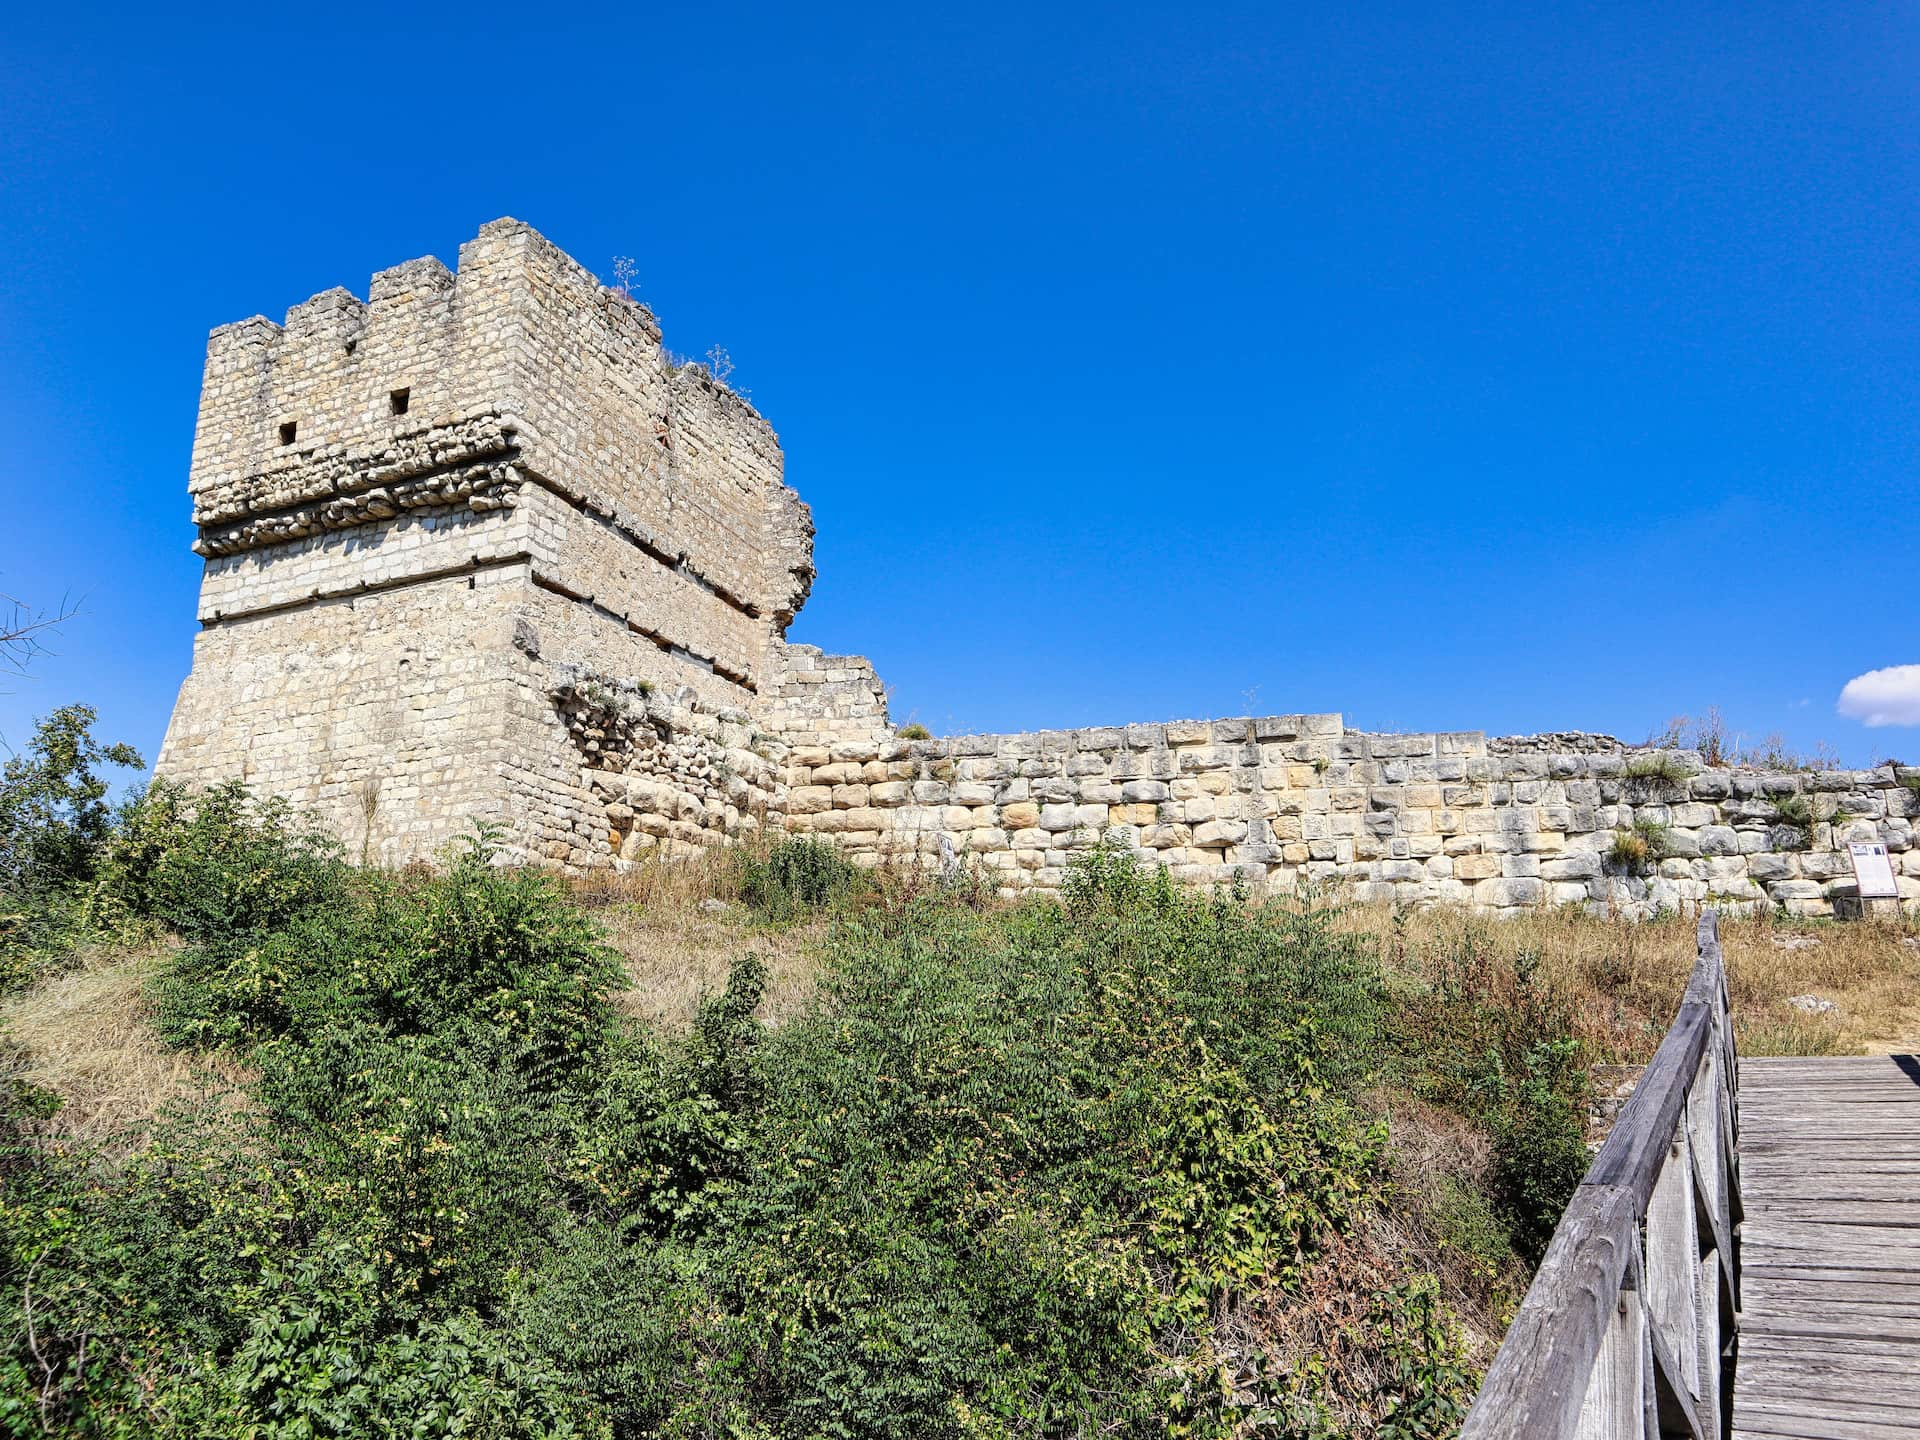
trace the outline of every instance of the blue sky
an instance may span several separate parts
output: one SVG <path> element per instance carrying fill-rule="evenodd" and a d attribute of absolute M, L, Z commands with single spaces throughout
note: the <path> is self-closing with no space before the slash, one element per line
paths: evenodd
<path fill-rule="evenodd" d="M 778 7 L 332 7 L 323 21 L 210 9 L 189 17 L 30 6 L 0 36 L 0 589 L 43 604 L 84 600 L 27 680 L 0 683 L 0 733 L 17 742 L 32 714 L 80 698 L 151 758 L 189 658 L 198 574 L 184 488 L 206 331 L 428 252 L 444 257 L 493 216 L 522 217 L 606 277 L 625 254 L 676 351 L 724 345 L 786 446 L 788 477 L 816 511 L 820 581 L 791 638 L 868 655 L 894 688 L 894 712 L 943 732 L 1328 709 L 1365 728 L 1602 729 L 1640 740 L 1670 714 L 1718 705 L 1737 730 L 1833 744 L 1850 761 L 1920 753 L 1920 730 L 1835 714 L 1849 678 L 1918 662 L 1920 239 L 1920 12 L 1910 6 L 1746 5 Z M 1898 671 L 1867 715 L 1920 720 Z"/>

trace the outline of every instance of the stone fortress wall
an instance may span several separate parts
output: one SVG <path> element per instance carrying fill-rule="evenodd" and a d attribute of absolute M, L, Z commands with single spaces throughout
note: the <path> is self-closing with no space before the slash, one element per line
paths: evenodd
<path fill-rule="evenodd" d="M 1495 912 L 1569 903 L 1636 916 L 1708 903 L 1781 905 L 1798 914 L 1823 915 L 1858 905 L 1846 843 L 1883 840 L 1893 853 L 1905 902 L 1920 901 L 1920 768 L 1791 772 L 1706 767 L 1697 751 L 1629 747 L 1610 737 L 1578 733 L 1489 739 L 1483 733 L 1377 734 L 1347 730 L 1338 714 L 1272 716 L 905 741 L 877 724 L 861 734 L 831 709 L 808 735 L 789 730 L 784 801 L 787 829 L 831 837 L 864 864 L 900 857 L 978 864 L 1006 891 L 1060 886 L 1072 856 L 1105 835 L 1190 881 L 1289 893 L 1306 884 L 1364 900 L 1461 904 Z M 845 657 L 817 658 L 822 690 L 862 688 L 865 662 Z M 1612 859 L 1617 837 L 1636 829 L 1651 850 L 1640 864 Z"/>
<path fill-rule="evenodd" d="M 857 860 L 979 865 L 1007 892 L 1059 886 L 1072 854 L 1109 835 L 1194 882 L 1348 887 L 1357 897 L 1507 910 L 1567 902 L 1628 911 L 1748 900 L 1824 914 L 1853 900 L 1846 841 L 1879 838 L 1894 852 L 1906 900 L 1920 900 L 1920 770 L 1773 772 L 1705 768 L 1697 752 L 1649 752 L 1600 736 L 1385 735 L 1348 731 L 1338 715 L 1299 715 L 908 741 L 889 723 L 885 690 L 866 661 L 784 641 L 813 581 L 811 515 L 783 479 L 779 441 L 758 411 L 702 370 L 673 362 L 651 314 L 517 221 L 495 221 L 461 249 L 457 273 L 424 258 L 375 275 L 366 302 L 336 288 L 291 309 L 283 326 L 258 316 L 212 333 L 189 483 L 205 568 L 194 660 L 160 755 L 159 774 L 199 786 L 237 778 L 317 812 L 369 859 L 391 864 L 429 853 L 483 819 L 506 827 L 514 854 L 583 871 L 774 830 L 833 837 Z M 1642 866 L 1608 858 L 1637 822 L 1657 844 Z"/>

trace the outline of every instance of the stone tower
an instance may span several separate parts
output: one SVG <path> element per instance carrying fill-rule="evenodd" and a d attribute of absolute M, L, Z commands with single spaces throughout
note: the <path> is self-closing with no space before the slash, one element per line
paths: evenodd
<path fill-rule="evenodd" d="M 812 584 L 809 510 L 784 483 L 778 437 L 752 406 L 697 367 L 673 362 L 652 315 L 518 221 L 498 219 L 461 247 L 457 273 L 428 257 L 375 274 L 366 301 L 337 288 L 290 309 L 282 326 L 257 316 L 211 334 L 189 482 L 204 569 L 194 658 L 162 746 L 158 774 L 198 786 L 238 778 L 329 819 L 352 849 L 389 864 L 429 852 L 480 818 L 506 824 L 518 853 L 575 864 L 604 859 L 621 841 L 582 761 L 607 730 L 652 707 L 661 743 L 689 727 L 719 752 L 748 749 L 746 712 L 780 687 L 786 630 Z M 668 819 L 693 831 L 733 829 L 757 767 L 709 759 L 707 800 Z M 626 681 L 625 699 L 609 698 L 596 676 Z M 606 715 L 579 698 L 590 691 L 614 706 Z"/>

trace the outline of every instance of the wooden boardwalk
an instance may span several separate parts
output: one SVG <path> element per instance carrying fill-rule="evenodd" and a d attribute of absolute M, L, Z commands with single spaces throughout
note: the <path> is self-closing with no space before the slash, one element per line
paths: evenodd
<path fill-rule="evenodd" d="M 1732 1420 L 1734 1436 L 1754 1440 L 1889 1440 L 1920 1437 L 1920 1059 L 1893 1057 L 1739 1060 L 1739 1164 L 1745 1219 L 1740 1229 L 1740 1319 Z"/>
<path fill-rule="evenodd" d="M 1697 961 L 1675 1019 L 1569 1204 L 1459 1434 L 1470 1440 L 1920 1440 L 1920 1061 L 1917 1057 L 1737 1059 L 1717 915 L 1709 909 L 1699 917 Z"/>

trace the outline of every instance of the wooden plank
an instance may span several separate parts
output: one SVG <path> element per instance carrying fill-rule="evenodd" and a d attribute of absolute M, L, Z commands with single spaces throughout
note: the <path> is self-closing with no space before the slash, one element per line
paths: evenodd
<path fill-rule="evenodd" d="M 1892 1137 L 1899 1148 L 1894 1152 L 1911 1155 L 1914 1130 L 1920 1117 L 1874 1114 L 1886 1107 L 1827 1107 L 1801 1115 L 1793 1112 L 1763 1112 L 1746 1116 L 1741 1145 L 1764 1149 L 1782 1137 L 1804 1135 L 1822 1141 L 1827 1147 L 1860 1150 L 1865 1148 L 1870 1136 Z M 1845 1129 L 1834 1129 L 1836 1123 L 1844 1124 Z"/>
<path fill-rule="evenodd" d="M 1904 1418 L 1884 1411 L 1811 1400 L 1748 1400 L 1744 1396 L 1736 1404 L 1735 1429 L 1799 1437 L 1816 1437 L 1820 1440 L 1912 1440 L 1916 1430 Z"/>
<path fill-rule="evenodd" d="M 1826 1284 L 1859 1284 L 1873 1286 L 1904 1286 L 1920 1285 L 1920 1277 L 1898 1267 L 1879 1269 L 1853 1269 L 1837 1266 L 1789 1264 L 1785 1265 L 1751 1262 L 1743 1267 L 1748 1283 L 1780 1283 L 1804 1281 Z"/>
<path fill-rule="evenodd" d="M 1647 1324 L 1646 1338 L 1653 1382 L 1642 1424 L 1655 1428 L 1663 1435 L 1687 1436 L 1689 1440 L 1706 1440 L 1717 1433 L 1717 1423 L 1703 1422 L 1703 1411 L 1697 1396 L 1683 1370 L 1684 1361 L 1677 1357 L 1658 1324 Z M 1680 1341 L 1690 1346 L 1695 1337 L 1689 1332 Z"/>
<path fill-rule="evenodd" d="M 1893 1412 L 1888 1420 L 1911 1421 L 1920 1411 L 1920 1389 L 1912 1374 L 1884 1368 L 1857 1367 L 1837 1368 L 1810 1362 L 1793 1365 L 1756 1360 L 1753 1374 L 1741 1377 L 1739 1392 L 1741 1404 L 1752 1397 L 1785 1401 L 1829 1397 L 1854 1400 Z"/>
<path fill-rule="evenodd" d="M 1810 1103 L 1805 1110 L 1774 1110 L 1758 1115 L 1748 1113 L 1746 1140 L 1771 1140 L 1780 1135 L 1800 1135 L 1804 1132 L 1844 1144 L 1863 1144 L 1870 1135 L 1890 1135 L 1896 1139 L 1912 1139 L 1915 1124 L 1920 1122 L 1920 1108 L 1904 1116 L 1889 1106 L 1862 1104 L 1855 1106 L 1824 1106 Z"/>
<path fill-rule="evenodd" d="M 1920 1347 L 1920 1321 L 1904 1322 L 1891 1317 L 1877 1316 L 1867 1319 L 1857 1319 L 1845 1313 L 1811 1316 L 1795 1313 L 1772 1313 L 1760 1311 L 1742 1312 L 1741 1335 L 1795 1336 L 1808 1341 L 1830 1342 L 1839 1347 L 1855 1342 L 1898 1343 Z"/>
<path fill-rule="evenodd" d="M 1834 1196 L 1792 1196 L 1775 1198 L 1764 1193 L 1750 1202 L 1747 1225 L 1771 1225 L 1791 1223 L 1797 1220 L 1809 1223 L 1855 1226 L 1874 1226 L 1910 1231 L 1920 1228 L 1920 1207 L 1910 1202 Z"/>
<path fill-rule="evenodd" d="M 1646 1211 L 1645 1246 L 1646 1299 L 1656 1332 L 1679 1367 L 1674 1383 L 1691 1394 L 1698 1392 L 1698 1332 L 1700 1311 L 1697 1258 L 1700 1254 L 1692 1163 L 1686 1126 L 1675 1126 L 1665 1160 L 1657 1174 Z"/>
<path fill-rule="evenodd" d="M 1920 1090 L 1920 1085 L 1911 1077 L 1895 1070 L 1854 1069 L 1796 1074 L 1753 1068 L 1756 1062 L 1743 1062 L 1741 1093 L 1750 1097 L 1767 1097 L 1816 1089 L 1844 1090 L 1858 1088 L 1891 1095 L 1910 1094 Z"/>
<path fill-rule="evenodd" d="M 1647 1384 L 1648 1347 L 1647 1316 L 1634 1292 L 1622 1292 L 1610 1316 L 1582 1398 L 1574 1433 L 1578 1440 L 1634 1440 L 1645 1432 L 1643 1395 Z"/>
<path fill-rule="evenodd" d="M 1841 1247 L 1822 1239 L 1812 1239 L 1799 1246 L 1785 1243 L 1746 1246 L 1743 1251 L 1744 1260 L 1765 1270 L 1789 1267 L 1800 1269 L 1823 1268 L 1830 1270 L 1878 1271 L 1883 1283 L 1913 1272 L 1916 1257 L 1912 1251 L 1883 1246 Z M 1864 1231 L 1869 1227 L 1838 1227 L 1832 1229 Z"/>
<path fill-rule="evenodd" d="M 1790 1388 L 1784 1390 L 1755 1391 L 1749 1400 L 1743 1390 L 1743 1420 L 1762 1409 L 1775 1413 L 1792 1412 L 1822 1415 L 1834 1418 L 1851 1418 L 1879 1424 L 1910 1424 L 1914 1418 L 1912 1408 L 1899 1401 L 1879 1402 L 1853 1394 L 1831 1392 L 1823 1388 L 1812 1391 Z"/>
<path fill-rule="evenodd" d="M 1920 1414 L 1920 1376 L 1911 1365 L 1888 1357 L 1810 1356 L 1763 1351 L 1743 1353 L 1740 1360 L 1742 1394 L 1750 1389 L 1814 1387 L 1824 1392 L 1851 1393 L 1873 1398 L 1876 1403 L 1910 1406 Z"/>
<path fill-rule="evenodd" d="M 1868 1055 L 1843 1055 L 1818 1057 L 1742 1056 L 1742 1084 L 1750 1078 L 1757 1084 L 1784 1078 L 1882 1078 L 1920 1083 L 1892 1057 Z"/>
<path fill-rule="evenodd" d="M 1862 1421 L 1813 1416 L 1760 1412 L 1751 1415 L 1741 1414 L 1736 1420 L 1733 1432 L 1734 1440 L 1913 1440 L 1914 1430 L 1906 1425 L 1877 1425 Z"/>
<path fill-rule="evenodd" d="M 1775 1153 L 1759 1150 L 1741 1155 L 1741 1173 L 1765 1189 L 1774 1186 L 1806 1186 L 1852 1179 L 1890 1184 L 1905 1182 L 1920 1197 L 1920 1169 L 1904 1163 L 1891 1163 L 1864 1153 L 1848 1153 L 1827 1146 L 1819 1149 L 1783 1150 Z"/>
<path fill-rule="evenodd" d="M 1804 1213 L 1810 1219 L 1827 1206 L 1891 1206 L 1902 1203 L 1910 1210 L 1917 1210 L 1911 1199 L 1903 1200 L 1903 1194 L 1912 1195 L 1912 1175 L 1904 1175 L 1891 1184 L 1865 1181 L 1851 1185 L 1837 1179 L 1829 1183 L 1800 1188 L 1790 1188 L 1762 1181 L 1755 1188 L 1760 1197 L 1753 1201 L 1753 1213 L 1789 1219 L 1796 1213 Z"/>
<path fill-rule="evenodd" d="M 1915 1347 L 1910 1343 L 1880 1340 L 1864 1341 L 1856 1340 L 1823 1348 L 1803 1337 L 1756 1333 L 1752 1336 L 1743 1336 L 1741 1342 L 1741 1364 L 1749 1355 L 1824 1361 L 1844 1357 L 1863 1365 L 1911 1367 L 1916 1359 Z"/>
<path fill-rule="evenodd" d="M 1761 1201 L 1807 1197 L 1838 1199 L 1888 1200 L 1905 1197 L 1911 1202 L 1920 1203 L 1920 1178 L 1913 1174 L 1864 1173 L 1856 1168 L 1819 1172 L 1784 1168 L 1773 1172 L 1750 1168 L 1748 1174 L 1759 1186 L 1757 1193 Z"/>
<path fill-rule="evenodd" d="M 1747 1287 L 1749 1303 L 1775 1309 L 1787 1303 L 1865 1303 L 1920 1306 L 1920 1277 L 1905 1275 L 1897 1271 L 1885 1271 L 1872 1281 L 1841 1280 L 1830 1276 L 1785 1278 L 1749 1275 Z"/>
<path fill-rule="evenodd" d="M 1741 1230 L 1742 1244 L 1763 1248 L 1805 1248 L 1809 1246 L 1831 1246 L 1835 1253 L 1863 1249 L 1876 1253 L 1911 1253 L 1915 1248 L 1915 1239 L 1910 1228 L 1867 1224 L 1849 1224 L 1826 1220 L 1780 1220 L 1750 1212 Z"/>
<path fill-rule="evenodd" d="M 1821 1266 L 1835 1270 L 1880 1271 L 1883 1278 L 1913 1273 L 1913 1257 L 1909 1253 L 1862 1247 L 1857 1249 L 1835 1250 L 1817 1244 L 1810 1247 L 1771 1246 L 1746 1248 L 1743 1252 L 1744 1262 L 1754 1264 L 1762 1269 L 1779 1267 L 1810 1268 Z"/>

